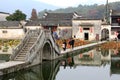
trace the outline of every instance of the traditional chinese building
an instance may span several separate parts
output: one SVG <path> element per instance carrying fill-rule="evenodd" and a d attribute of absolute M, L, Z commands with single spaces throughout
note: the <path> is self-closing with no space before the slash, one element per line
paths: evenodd
<path fill-rule="evenodd" d="M 72 19 L 78 16 L 76 13 L 50 13 L 46 12 L 42 18 L 35 21 L 28 21 L 25 26 L 27 28 L 38 28 L 38 27 L 51 30 L 53 33 L 57 34 L 59 38 L 64 39 L 62 38 L 67 39 L 72 37 Z"/>
<path fill-rule="evenodd" d="M 18 21 L 0 21 L 0 39 L 22 39 L 24 35 L 24 31 L 22 26 L 20 22 Z"/>
<path fill-rule="evenodd" d="M 97 40 L 95 39 L 99 40 L 101 36 L 101 27 L 102 21 L 99 19 L 90 19 L 80 18 L 76 18 L 78 19 L 74 19 L 73 22 L 73 35 L 75 35 L 77 39 L 78 38 L 79 38 L 83 40 L 91 40 L 89 41 L 93 40 Z"/>
<path fill-rule="evenodd" d="M 0 13 L 0 21 L 6 21 L 6 17 L 10 15 L 9 13 L 1 12 Z"/>
<path fill-rule="evenodd" d="M 120 11 L 115 10 L 111 10 L 111 17 L 110 21 L 111 25 L 111 36 L 113 36 L 113 38 L 117 37 L 120 32 Z M 120 37 L 119 38 L 120 40 Z"/>

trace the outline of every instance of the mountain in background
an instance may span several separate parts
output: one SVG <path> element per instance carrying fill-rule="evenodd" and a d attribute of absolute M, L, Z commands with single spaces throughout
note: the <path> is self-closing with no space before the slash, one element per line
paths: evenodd
<path fill-rule="evenodd" d="M 9 13 L 11 14 L 15 12 L 15 10 L 19 9 L 21 11 L 27 15 L 27 18 L 30 18 L 31 14 L 33 8 L 36 9 L 37 12 L 41 11 L 45 9 L 52 9 L 53 10 L 58 8 L 58 7 L 47 4 L 41 2 L 30 0 L 0 0 L 0 12 L 4 12 Z"/>
<path fill-rule="evenodd" d="M 44 10 L 40 12 L 39 13 L 38 15 L 40 19 L 45 12 L 62 13 L 67 13 L 76 12 L 82 16 L 84 17 L 96 19 L 103 19 L 105 17 L 106 11 L 106 5 L 102 4 L 104 5 L 99 5 L 96 4 L 92 5 L 80 5 L 77 7 L 70 7 L 63 9 L 62 8 L 54 10 Z M 108 9 L 112 9 L 120 11 L 120 0 L 119 2 L 115 2 L 109 3 L 108 7 L 110 8 Z"/>

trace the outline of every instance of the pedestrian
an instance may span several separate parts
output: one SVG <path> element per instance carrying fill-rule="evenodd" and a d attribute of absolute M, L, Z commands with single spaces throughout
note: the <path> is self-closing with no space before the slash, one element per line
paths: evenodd
<path fill-rule="evenodd" d="M 66 40 L 64 40 L 62 46 L 62 47 L 65 52 L 67 44 Z"/>
<path fill-rule="evenodd" d="M 75 41 L 72 37 L 71 40 L 70 39 L 69 44 L 73 50 Z"/>

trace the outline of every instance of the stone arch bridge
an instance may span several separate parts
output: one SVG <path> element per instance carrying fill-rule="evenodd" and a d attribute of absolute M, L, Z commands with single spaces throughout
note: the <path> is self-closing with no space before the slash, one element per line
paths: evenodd
<path fill-rule="evenodd" d="M 60 49 L 58 45 L 56 44 L 54 39 L 50 30 L 37 29 L 35 30 L 28 30 L 25 36 L 19 45 L 14 49 L 13 50 L 13 54 L 11 56 L 10 60 L 13 61 L 22 61 L 27 63 L 31 63 L 33 65 L 38 64 L 42 62 L 42 60 L 52 60 L 57 58 L 60 52 Z"/>

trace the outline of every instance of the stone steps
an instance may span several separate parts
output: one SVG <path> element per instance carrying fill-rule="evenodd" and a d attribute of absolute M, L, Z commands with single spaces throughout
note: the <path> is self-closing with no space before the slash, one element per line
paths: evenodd
<path fill-rule="evenodd" d="M 34 36 L 32 36 L 27 42 L 25 45 L 16 57 L 15 60 L 18 61 L 24 61 L 26 56 L 26 55 L 35 42 L 37 39 L 37 37 L 38 35 Z"/>

